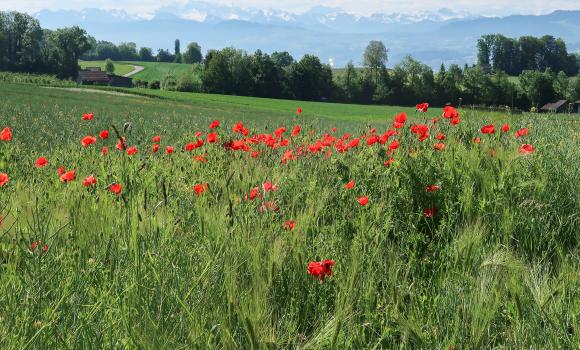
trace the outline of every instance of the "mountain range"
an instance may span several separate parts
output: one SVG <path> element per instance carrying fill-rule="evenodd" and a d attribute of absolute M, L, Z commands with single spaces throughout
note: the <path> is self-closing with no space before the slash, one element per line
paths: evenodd
<path fill-rule="evenodd" d="M 173 41 L 179 37 L 183 47 L 190 41 L 198 42 L 204 50 L 231 46 L 252 52 L 260 48 L 263 52 L 288 51 L 296 58 L 308 53 L 315 54 L 325 61 L 342 68 L 351 59 L 356 66 L 361 64 L 363 51 L 370 40 L 382 40 L 389 49 L 389 65 L 394 65 L 407 54 L 435 68 L 444 63 L 470 64 L 476 61 L 476 40 L 483 34 L 500 33 L 512 37 L 527 35 L 541 36 L 547 34 L 564 38 L 570 51 L 580 52 L 580 11 L 558 11 L 543 15 L 513 15 L 502 17 L 481 17 L 465 12 L 443 9 L 406 14 L 398 13 L 391 14 L 379 13 L 363 16 L 347 13 L 339 8 L 315 7 L 306 12 L 299 14 L 278 10 L 265 10 L 188 1 L 182 6 L 161 8 L 153 14 L 135 15 L 125 10 L 86 9 L 78 11 L 56 10 L 44 10 L 33 14 L 45 28 L 54 29 L 66 26 L 77 25 L 86 29 L 88 33 L 98 39 L 114 42 L 134 42 L 138 45 L 173 50 Z"/>

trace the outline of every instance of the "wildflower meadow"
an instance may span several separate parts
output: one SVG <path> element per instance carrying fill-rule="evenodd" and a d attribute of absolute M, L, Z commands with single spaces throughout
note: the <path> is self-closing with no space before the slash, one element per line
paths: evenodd
<path fill-rule="evenodd" d="M 320 116 L 308 108 L 340 108 L 332 104 L 294 102 L 278 111 L 274 100 L 269 107 L 229 107 L 226 102 L 198 105 L 168 99 L 60 90 L 5 83 L 0 98 L 0 349 L 546 349 L 576 349 L 580 341 L 579 237 L 580 229 L 580 121 L 572 116 L 524 114 L 515 115 L 430 106 L 428 101 L 418 101 L 416 109 L 387 108 L 370 119 Z"/>

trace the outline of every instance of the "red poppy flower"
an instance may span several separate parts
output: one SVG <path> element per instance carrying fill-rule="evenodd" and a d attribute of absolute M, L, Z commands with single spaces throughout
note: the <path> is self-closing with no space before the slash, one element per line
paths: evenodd
<path fill-rule="evenodd" d="M 166 154 L 170 154 L 174 153 L 174 147 L 172 146 L 167 146 L 166 149 Z"/>
<path fill-rule="evenodd" d="M 116 149 L 122 151 L 126 149 L 126 141 L 124 137 L 121 137 L 118 141 L 116 145 Z"/>
<path fill-rule="evenodd" d="M 286 220 L 284 224 L 284 229 L 288 230 L 289 231 L 294 229 L 295 227 L 295 222 L 291 220 Z"/>
<path fill-rule="evenodd" d="M 502 132 L 507 132 L 511 129 L 510 128 L 509 124 L 505 123 L 507 124 L 503 124 L 501 128 Z"/>
<path fill-rule="evenodd" d="M 199 131 L 197 131 L 194 135 L 195 137 L 199 137 L 203 135 L 203 133 Z"/>
<path fill-rule="evenodd" d="M 82 138 L 81 143 L 83 147 L 87 147 L 90 145 L 95 143 L 97 139 L 96 137 L 90 136 L 86 136 Z"/>
<path fill-rule="evenodd" d="M 399 128 L 403 127 L 406 121 L 407 117 L 405 112 L 402 112 L 394 117 L 394 120 L 393 127 L 398 129 Z"/>
<path fill-rule="evenodd" d="M 61 176 L 65 173 L 65 169 L 64 166 L 60 166 L 62 167 L 59 167 L 57 171 L 59 176 Z"/>
<path fill-rule="evenodd" d="M 491 134 L 495 133 L 495 128 L 493 124 L 488 124 L 490 125 L 486 125 L 481 128 L 481 132 L 484 134 Z"/>
<path fill-rule="evenodd" d="M 219 120 L 215 120 L 211 122 L 209 127 L 210 129 L 214 129 L 218 127 L 219 127 L 220 123 Z"/>
<path fill-rule="evenodd" d="M 85 187 L 89 187 L 96 184 L 97 183 L 97 179 L 94 177 L 90 175 L 88 177 L 87 175 L 83 181 L 83 186 Z"/>
<path fill-rule="evenodd" d="M 427 218 L 431 218 L 435 216 L 438 210 L 437 208 L 433 207 L 429 208 L 425 208 L 423 211 L 423 215 Z"/>
<path fill-rule="evenodd" d="M 259 154 L 259 152 L 257 151 L 252 151 L 250 155 L 252 158 L 258 158 Z"/>
<path fill-rule="evenodd" d="M 137 147 L 133 146 L 128 148 L 127 147 L 126 153 L 130 156 L 134 155 L 138 153 L 138 151 Z"/>
<path fill-rule="evenodd" d="M 104 146 L 103 146 L 101 150 L 101 155 L 103 156 L 107 154 L 108 152 L 108 147 Z"/>
<path fill-rule="evenodd" d="M 0 136 L 0 140 L 3 141 L 11 141 L 12 137 L 12 132 L 10 128 L 8 127 L 6 127 L 1 131 Z"/>
<path fill-rule="evenodd" d="M 272 182 L 264 182 L 262 185 L 262 187 L 265 192 L 269 192 L 271 191 L 273 192 L 277 190 L 278 188 L 279 187 L 275 184 L 270 183 Z"/>
<path fill-rule="evenodd" d="M 44 157 L 40 157 L 35 160 L 35 165 L 37 168 L 41 168 L 47 165 L 48 164 L 48 160 Z"/>
<path fill-rule="evenodd" d="M 37 240 L 39 241 L 35 241 L 31 243 L 31 250 L 35 250 L 38 246 L 41 242 L 42 244 L 42 240 Z"/>
<path fill-rule="evenodd" d="M 291 134 L 292 138 L 293 137 L 297 136 L 300 132 L 301 131 L 301 127 L 298 125 L 296 125 L 293 130 Z"/>
<path fill-rule="evenodd" d="M 321 281 L 323 281 L 326 276 L 332 276 L 332 271 L 331 269 L 335 264 L 334 260 L 328 260 L 328 259 L 321 262 L 309 262 L 307 268 L 307 273 Z"/>
<path fill-rule="evenodd" d="M 516 131 L 515 136 L 517 138 L 519 138 L 528 134 L 529 130 L 527 128 L 523 128 Z"/>
<path fill-rule="evenodd" d="M 460 120 L 460 118 L 459 117 L 455 117 L 451 119 L 451 123 L 452 125 L 456 125 L 459 124 Z"/>
<path fill-rule="evenodd" d="M 353 139 L 348 143 L 348 147 L 351 148 L 357 147 L 359 144 L 360 140 L 359 138 L 355 138 Z"/>
<path fill-rule="evenodd" d="M 122 191 L 122 185 L 118 183 L 114 183 L 109 186 L 109 191 L 114 194 L 116 195 L 120 195 Z"/>
<path fill-rule="evenodd" d="M 201 195 L 204 191 L 208 189 L 208 187 L 207 183 L 202 183 L 204 184 L 197 184 L 193 186 L 193 189 L 197 196 Z"/>
<path fill-rule="evenodd" d="M 367 196 L 362 196 L 357 199 L 357 200 L 360 205 L 363 206 L 367 205 L 369 200 Z"/>
<path fill-rule="evenodd" d="M 205 155 L 201 155 L 203 156 L 194 156 L 194 160 L 202 163 L 207 163 L 208 161 L 205 157 Z"/>
<path fill-rule="evenodd" d="M 299 115 L 302 114 L 302 110 L 303 112 L 302 108 L 298 107 L 300 108 L 297 108 L 296 113 L 297 114 Z"/>
<path fill-rule="evenodd" d="M 391 158 L 387 160 L 386 160 L 384 164 L 387 167 L 391 167 L 389 166 L 395 162 L 395 158 Z"/>
<path fill-rule="evenodd" d="M 217 134 L 212 132 L 207 135 L 207 142 L 210 143 L 216 143 L 218 141 L 218 137 Z"/>
<path fill-rule="evenodd" d="M 42 249 L 43 253 L 45 253 L 49 250 L 49 246 L 46 244 L 44 245 L 43 245 Z"/>
<path fill-rule="evenodd" d="M 426 191 L 429 192 L 434 192 L 439 190 L 442 188 L 438 185 L 430 185 L 426 186 Z"/>
<path fill-rule="evenodd" d="M 450 106 L 445 106 L 443 112 L 443 117 L 449 119 L 453 118 L 457 118 L 459 117 L 459 113 L 458 112 L 454 107 Z"/>
<path fill-rule="evenodd" d="M 441 143 L 438 143 L 434 144 L 434 149 L 438 151 L 442 151 L 445 147 L 445 144 Z"/>
<path fill-rule="evenodd" d="M 160 145 L 158 144 L 153 144 L 152 149 L 153 153 L 157 153 L 160 147 Z"/>
<path fill-rule="evenodd" d="M 422 112 L 426 113 L 427 112 L 429 107 L 429 103 L 425 102 L 416 105 L 416 110 Z"/>
<path fill-rule="evenodd" d="M 534 148 L 531 144 L 523 144 L 519 149 L 519 153 L 522 154 L 528 154 L 533 153 L 535 149 Z"/>
<path fill-rule="evenodd" d="M 389 150 L 392 151 L 398 149 L 400 145 L 398 140 L 396 140 L 392 141 L 389 145 Z"/>
<path fill-rule="evenodd" d="M 8 174 L 0 172 L 0 187 L 2 187 L 9 182 L 9 178 Z"/>
<path fill-rule="evenodd" d="M 446 136 L 444 134 L 440 133 L 439 133 L 436 135 L 436 139 L 439 140 L 445 140 Z"/>
<path fill-rule="evenodd" d="M 187 143 L 184 148 L 187 151 L 192 151 L 196 148 L 194 143 Z"/>
<path fill-rule="evenodd" d="M 156 137 L 155 135 L 152 139 L 152 142 L 155 143 L 159 143 L 161 140 L 161 138 L 158 134 Z"/>
<path fill-rule="evenodd" d="M 60 177 L 60 181 L 63 182 L 70 182 L 74 180 L 76 176 L 74 170 L 72 170 L 62 174 Z"/>
<path fill-rule="evenodd" d="M 355 187 L 355 183 L 354 180 L 351 180 L 343 186 L 347 189 L 351 189 Z"/>
<path fill-rule="evenodd" d="M 418 141 L 421 141 L 419 142 L 423 141 L 429 137 L 429 133 L 427 132 L 425 132 L 425 133 L 419 136 Z"/>
<path fill-rule="evenodd" d="M 481 138 L 479 137 L 475 137 L 473 140 L 473 142 L 477 144 L 481 143 Z"/>
<path fill-rule="evenodd" d="M 100 138 L 104 140 L 108 139 L 109 137 L 109 131 L 107 130 L 102 130 L 99 135 Z"/>
<path fill-rule="evenodd" d="M 82 117 L 83 120 L 93 120 L 94 118 L 94 113 L 85 113 L 87 114 L 83 114 Z"/>
<path fill-rule="evenodd" d="M 251 189 L 249 194 L 246 194 L 245 197 L 246 200 L 253 200 L 256 198 L 261 197 L 260 191 L 258 187 L 255 187 Z"/>

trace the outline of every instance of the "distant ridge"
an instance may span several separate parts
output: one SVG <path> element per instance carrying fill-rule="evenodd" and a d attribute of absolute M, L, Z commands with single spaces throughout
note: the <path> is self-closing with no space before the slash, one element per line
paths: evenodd
<path fill-rule="evenodd" d="M 260 49 L 265 52 L 287 50 L 297 58 L 309 52 L 318 55 L 325 61 L 332 60 L 338 68 L 351 60 L 360 65 L 362 53 L 369 40 L 383 40 L 390 49 L 390 65 L 395 64 L 408 54 L 435 68 L 442 63 L 472 64 L 476 60 L 476 41 L 482 34 L 499 33 L 514 37 L 528 35 L 541 36 L 547 34 L 564 38 L 570 51 L 580 51 L 580 11 L 557 11 L 544 15 L 514 15 L 503 17 L 481 17 L 446 9 L 409 15 L 399 14 L 375 14 L 368 16 L 356 16 L 337 9 L 322 7 L 316 7 L 300 15 L 274 10 L 264 11 L 193 2 L 188 8 L 180 10 L 165 8 L 154 14 L 147 16 L 131 15 L 124 11 L 108 11 L 97 9 L 87 9 L 79 11 L 42 11 L 34 14 L 40 21 L 42 26 L 53 29 L 64 26 L 79 25 L 99 40 L 117 42 L 132 41 L 139 46 L 172 49 L 174 39 L 179 38 L 182 42 L 197 41 L 204 50 L 232 46 L 250 51 Z"/>

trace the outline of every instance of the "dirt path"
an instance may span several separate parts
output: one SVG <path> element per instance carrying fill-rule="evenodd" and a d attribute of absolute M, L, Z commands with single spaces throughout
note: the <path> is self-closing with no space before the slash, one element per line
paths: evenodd
<path fill-rule="evenodd" d="M 51 87 L 44 87 L 42 88 L 55 89 L 69 91 L 81 93 L 95 93 L 111 95 L 112 95 L 141 98 L 146 98 L 148 97 L 144 96 L 133 94 L 125 93 L 114 91 L 101 90 L 97 89 L 85 88 L 73 88 Z"/>
<path fill-rule="evenodd" d="M 144 70 L 145 68 L 143 66 L 139 66 L 133 65 L 134 69 L 134 70 L 124 75 L 124 77 L 129 77 L 138 73 Z"/>

